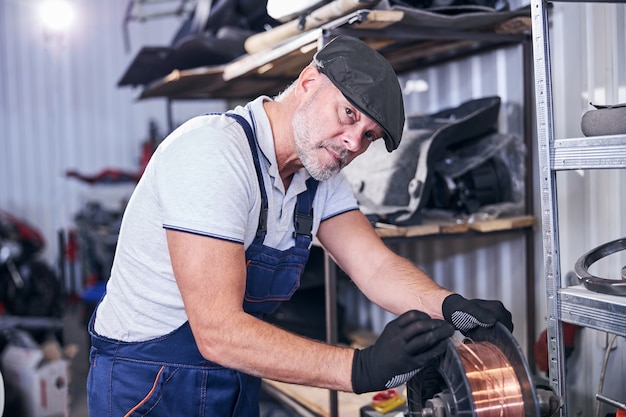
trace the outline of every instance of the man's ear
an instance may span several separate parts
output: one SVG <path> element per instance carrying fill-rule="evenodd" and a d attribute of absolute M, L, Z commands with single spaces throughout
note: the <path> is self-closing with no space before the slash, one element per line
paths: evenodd
<path fill-rule="evenodd" d="M 316 67 L 309 65 L 302 70 L 298 78 L 297 83 L 297 89 L 307 93 L 311 88 L 313 88 L 319 83 L 319 79 L 322 75 Z"/>

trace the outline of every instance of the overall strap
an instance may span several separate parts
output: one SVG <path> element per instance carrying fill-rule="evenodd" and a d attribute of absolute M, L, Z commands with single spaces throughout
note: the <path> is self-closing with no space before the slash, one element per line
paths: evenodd
<path fill-rule="evenodd" d="M 296 245 L 304 248 L 308 248 L 312 240 L 313 216 L 313 202 L 319 182 L 311 177 L 306 181 L 307 189 L 298 195 L 296 205 L 294 212 L 294 237 L 296 241 Z M 256 141 L 254 131 L 246 119 L 240 115 L 233 113 L 222 113 L 232 118 L 240 124 L 246 134 L 253 157 L 256 173 L 260 188 L 262 203 L 257 231 L 257 238 L 264 238 L 267 229 L 268 211 L 269 213 L 267 194 L 264 186 L 262 173 L 259 160 Z"/>
<path fill-rule="evenodd" d="M 294 237 L 296 242 L 296 246 L 306 248 L 308 248 L 312 240 L 313 216 L 313 202 L 319 182 L 312 177 L 311 177 L 306 181 L 307 189 L 298 195 L 294 215 L 294 228 L 295 226 Z"/>
<path fill-rule="evenodd" d="M 248 140 L 249 146 L 252 153 L 256 172 L 261 194 L 261 207 L 257 231 L 257 237 L 264 238 L 267 228 L 267 222 L 269 209 L 267 196 L 263 181 L 263 178 L 259 160 L 255 135 L 252 128 L 246 119 L 239 114 L 231 113 L 222 113 L 225 115 L 232 118 L 240 124 L 244 131 Z"/>

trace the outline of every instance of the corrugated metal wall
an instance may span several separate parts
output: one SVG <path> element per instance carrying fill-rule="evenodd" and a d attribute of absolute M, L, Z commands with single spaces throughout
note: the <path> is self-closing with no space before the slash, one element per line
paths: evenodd
<path fill-rule="evenodd" d="M 90 175 L 107 168 L 136 170 L 142 141 L 147 138 L 149 120 L 155 120 L 164 134 L 166 130 L 166 103 L 159 99 L 136 102 L 137 91 L 115 86 L 141 45 L 167 45 L 181 22 L 171 18 L 129 25 L 132 50 L 126 53 L 121 25 L 128 0 L 74 0 L 79 18 L 75 29 L 63 39 L 47 39 L 36 18 L 37 0 L 0 0 L 0 182 L 0 208 L 19 215 L 40 228 L 50 242 L 44 256 L 53 261 L 58 255 L 56 231 L 73 226 L 73 217 L 91 195 L 106 196 L 113 204 L 129 190 L 123 187 L 87 186 L 64 176 L 71 168 Z M 558 136 L 579 136 L 579 119 L 589 102 L 608 103 L 626 102 L 624 6 L 569 6 L 566 12 L 559 4 L 555 8 L 555 82 L 562 92 L 555 97 L 558 107 L 556 122 Z M 524 314 L 527 308 L 523 284 L 527 272 L 523 261 L 526 251 L 522 235 L 506 234 L 470 239 L 446 238 L 399 244 L 395 248 L 415 261 L 441 283 L 471 297 L 500 298 L 515 313 L 515 336 L 526 347 Z M 407 113 L 428 113 L 459 104 L 465 100 L 498 93 L 505 104 L 500 123 L 503 131 L 522 132 L 519 114 L 523 104 L 521 47 L 513 47 L 421 71 L 402 78 L 411 81 L 423 80 L 430 86 L 426 92 L 407 92 Z M 583 252 L 610 239 L 626 234 L 626 226 L 620 215 L 626 199 L 626 181 L 622 172 L 565 173 L 560 195 L 564 270 Z M 570 363 L 573 390 L 577 393 L 577 415 L 589 415 L 590 399 L 598 377 L 603 351 L 594 332 L 586 330 Z M 347 291 L 350 320 L 379 329 L 390 317 Z M 623 400 L 624 340 L 620 340 L 607 376 L 607 392 Z M 178 122 L 198 113 L 225 109 L 226 103 L 219 101 L 174 104 L 174 118 Z M 542 329 L 544 287 L 539 256 L 532 275 L 536 275 L 538 331 Z M 607 49 L 607 39 L 620 39 Z M 540 248 L 540 233 L 535 240 Z"/>
<path fill-rule="evenodd" d="M 127 193 L 129 186 L 88 186 L 65 176 L 66 171 L 73 170 L 90 175 L 109 169 L 138 170 L 142 142 L 148 138 L 148 123 L 154 119 L 163 134 L 167 133 L 166 101 L 159 99 L 137 102 L 138 91 L 128 88 L 116 88 L 117 83 L 141 46 L 167 46 L 181 23 L 176 17 L 155 19 L 145 23 L 130 23 L 129 28 L 131 51 L 125 52 L 122 24 L 128 0 L 99 1 L 95 0 L 76 0 L 71 2 L 76 9 L 76 23 L 64 37 L 47 36 L 38 18 L 40 0 L 2 0 L 0 6 L 0 154 L 0 208 L 23 217 L 43 231 L 49 241 L 44 256 L 51 260 L 58 256 L 56 233 L 73 226 L 73 217 L 87 200 L 105 198 L 115 207 Z M 221 101 L 174 104 L 174 119 L 181 122 L 190 115 L 223 109 L 226 105 Z"/>
<path fill-rule="evenodd" d="M 520 234 L 508 233 L 500 235 L 460 238 L 445 237 L 408 242 L 389 244 L 394 250 L 410 259 L 435 279 L 439 284 L 472 298 L 500 299 L 513 312 L 516 336 L 521 345 L 526 341 L 524 336 L 527 324 L 524 319 L 527 306 L 525 292 L 526 267 L 524 261 L 526 251 L 523 239 Z M 346 306 L 347 321 L 380 332 L 383 327 L 393 316 L 368 302 L 360 293 L 350 287 L 342 291 L 342 301 Z"/>
<path fill-rule="evenodd" d="M 526 298 L 525 283 L 527 272 L 525 261 L 526 250 L 521 232 L 504 235 L 460 238 L 436 238 L 395 244 L 394 248 L 408 257 L 434 277 L 436 281 L 469 297 L 501 299 L 513 313 L 515 324 L 515 335 L 522 347 L 526 348 L 526 313 L 528 306 Z M 447 108 L 455 107 L 468 100 L 495 95 L 501 96 L 503 105 L 500 113 L 499 130 L 523 136 L 524 75 L 523 47 L 518 44 L 449 63 L 414 72 L 400 78 L 405 90 L 406 114 L 427 114 Z M 347 296 L 361 301 L 356 308 L 348 310 L 348 318 L 362 325 L 368 323 L 378 332 L 390 318 L 389 314 L 371 305 L 359 295 L 351 294 Z M 534 279 L 534 271 L 529 271 L 530 279 Z M 530 78 L 527 82 L 532 89 L 533 83 Z"/>

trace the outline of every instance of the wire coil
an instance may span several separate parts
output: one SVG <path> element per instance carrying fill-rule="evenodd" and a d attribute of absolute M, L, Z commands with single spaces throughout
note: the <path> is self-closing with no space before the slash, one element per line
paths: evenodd
<path fill-rule="evenodd" d="M 472 337 L 461 340 L 453 336 L 447 340 L 446 352 L 439 361 L 423 367 L 407 384 L 407 404 L 411 416 L 423 416 L 439 415 L 465 417 L 541 417 L 536 389 L 522 351 L 510 331 L 501 322 L 492 327 L 488 328 L 478 328 L 472 331 Z"/>
<path fill-rule="evenodd" d="M 476 417 L 524 417 L 524 401 L 521 387 L 512 365 L 500 349 L 490 342 L 476 342 L 468 339 L 456 347 L 471 388 L 476 413 Z"/>

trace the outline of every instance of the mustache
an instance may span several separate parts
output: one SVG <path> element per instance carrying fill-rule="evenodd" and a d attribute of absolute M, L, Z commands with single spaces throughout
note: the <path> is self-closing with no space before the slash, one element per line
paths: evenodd
<path fill-rule="evenodd" d="M 332 151 L 337 154 L 340 160 L 340 166 L 341 168 L 345 167 L 348 163 L 349 161 L 350 151 L 342 147 L 337 146 L 334 144 L 326 143 L 324 143 L 319 146 L 321 147 L 329 149 Z"/>

